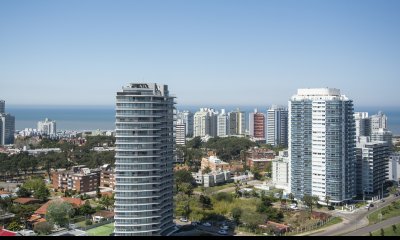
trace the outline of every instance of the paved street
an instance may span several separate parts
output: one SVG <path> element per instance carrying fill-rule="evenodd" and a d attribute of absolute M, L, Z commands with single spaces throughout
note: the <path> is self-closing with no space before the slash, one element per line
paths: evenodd
<path fill-rule="evenodd" d="M 363 236 L 369 234 L 369 232 L 373 232 L 382 228 L 384 228 L 392 226 L 393 224 L 397 224 L 400 223 L 400 216 L 392 218 L 391 218 L 373 225 L 368 226 L 349 233 L 342 236 Z"/>
<path fill-rule="evenodd" d="M 369 222 L 366 216 L 380 208 L 390 205 L 394 201 L 400 199 L 399 197 L 391 196 L 385 199 L 387 200 L 383 203 L 379 201 L 373 204 L 376 205 L 369 211 L 363 207 L 352 212 L 344 212 L 336 211 L 332 214 L 335 216 L 341 217 L 343 218 L 343 222 L 334 225 L 325 229 L 325 230 L 317 232 L 310 236 L 332 236 L 345 234 L 367 226 Z"/>

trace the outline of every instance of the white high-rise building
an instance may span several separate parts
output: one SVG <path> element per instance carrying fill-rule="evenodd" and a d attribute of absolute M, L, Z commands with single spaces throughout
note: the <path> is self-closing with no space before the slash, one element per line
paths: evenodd
<path fill-rule="evenodd" d="M 281 145 L 279 146 L 287 147 L 288 143 L 288 110 L 287 108 L 275 105 L 273 105 L 268 109 L 267 113 L 266 142 L 267 144 L 271 144 L 272 146 L 276 146 Z"/>
<path fill-rule="evenodd" d="M 14 142 L 15 122 L 15 117 L 9 114 L 5 113 L 5 102 L 4 100 L 0 100 L 0 145 L 4 145 L 13 144 Z"/>
<path fill-rule="evenodd" d="M 378 114 L 373 115 L 369 118 L 371 118 L 371 132 L 379 131 L 379 129 L 386 129 L 388 128 L 387 123 L 387 116 L 381 112 L 378 112 Z"/>
<path fill-rule="evenodd" d="M 179 121 L 180 119 L 182 123 L 186 125 L 186 136 L 188 137 L 192 137 L 193 135 L 193 128 L 194 122 L 193 117 L 194 117 L 192 112 L 188 111 L 177 112 L 177 118 Z"/>
<path fill-rule="evenodd" d="M 361 136 L 370 136 L 371 132 L 371 118 L 368 117 L 368 112 L 356 112 L 354 113 L 356 132 L 356 139 Z"/>
<path fill-rule="evenodd" d="M 225 109 L 222 109 L 220 114 L 218 115 L 217 120 L 218 124 L 217 129 L 217 136 L 221 137 L 228 136 L 229 134 L 229 116 L 225 111 Z"/>
<path fill-rule="evenodd" d="M 390 150 L 387 142 L 381 141 L 371 141 L 370 137 L 359 137 L 356 148 L 357 164 L 356 163 L 357 195 L 367 197 L 372 197 L 376 199 L 382 198 L 383 185 L 388 178 L 388 165 Z"/>
<path fill-rule="evenodd" d="M 116 120 L 115 191 L 115 228 L 114 232 L 116 236 L 143 236 L 166 235 L 174 228 L 173 217 L 173 167 L 175 146 L 174 131 L 174 96 L 169 94 L 168 86 L 152 83 L 132 83 L 118 91 L 116 97 Z"/>
<path fill-rule="evenodd" d="M 38 127 L 38 132 L 40 132 L 42 134 L 50 136 L 55 136 L 57 133 L 56 125 L 56 121 L 50 120 L 47 118 L 46 117 L 45 121 L 39 121 L 37 125 Z"/>
<path fill-rule="evenodd" d="M 279 153 L 279 155 L 272 162 L 272 180 L 275 185 L 276 188 L 283 189 L 285 194 L 290 192 L 289 183 L 290 176 L 289 169 L 289 159 L 287 156 L 287 151 L 283 151 Z"/>
<path fill-rule="evenodd" d="M 389 157 L 388 166 L 388 180 L 395 181 L 398 183 L 400 183 L 400 153 L 396 152 L 398 153 L 394 153 Z"/>
<path fill-rule="evenodd" d="M 239 107 L 237 110 L 229 113 L 229 135 L 244 135 L 246 131 L 245 120 L 245 112 L 240 111 Z"/>
<path fill-rule="evenodd" d="M 185 145 L 186 143 L 186 124 L 181 121 L 182 120 L 178 120 L 176 126 L 176 144 L 179 145 Z"/>
<path fill-rule="evenodd" d="M 340 203 L 351 199 L 356 196 L 355 181 L 355 130 L 354 113 L 352 100 L 341 94 L 339 89 L 323 88 L 315 89 L 298 89 L 297 95 L 294 95 L 289 102 L 289 131 L 290 187 L 291 191 L 297 199 L 301 199 L 305 194 L 319 197 L 320 201 L 323 202 L 326 196 L 330 197 L 332 203 Z"/>
<path fill-rule="evenodd" d="M 389 147 L 392 147 L 392 138 L 393 136 L 391 132 L 386 129 L 382 128 L 376 130 L 371 133 L 371 140 L 374 141 L 384 141 L 388 143 Z"/>
<path fill-rule="evenodd" d="M 194 115 L 194 137 L 198 136 L 203 137 L 207 135 L 213 137 L 217 136 L 217 120 L 218 112 L 211 108 L 200 108 L 200 111 L 196 112 Z"/>

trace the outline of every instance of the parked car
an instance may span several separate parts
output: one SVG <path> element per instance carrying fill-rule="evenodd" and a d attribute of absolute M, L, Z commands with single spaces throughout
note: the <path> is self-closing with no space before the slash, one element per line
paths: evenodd
<path fill-rule="evenodd" d="M 220 227 L 220 230 L 229 230 L 229 226 L 225 225 L 224 225 Z"/>
<path fill-rule="evenodd" d="M 219 230 L 218 233 L 219 234 L 223 235 L 227 235 L 227 231 L 223 230 Z"/>
<path fill-rule="evenodd" d="M 207 227 L 211 227 L 211 224 L 208 222 L 206 222 L 202 224 L 203 226 Z"/>
<path fill-rule="evenodd" d="M 200 223 L 196 221 L 194 221 L 190 223 L 192 224 L 190 225 L 196 226 Z"/>
<path fill-rule="evenodd" d="M 188 219 L 184 217 L 181 217 L 179 220 L 182 222 L 188 222 Z"/>

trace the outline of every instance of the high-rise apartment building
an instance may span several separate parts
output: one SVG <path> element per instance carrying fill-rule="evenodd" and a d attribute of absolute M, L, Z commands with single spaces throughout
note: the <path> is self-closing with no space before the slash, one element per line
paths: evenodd
<path fill-rule="evenodd" d="M 0 145 L 4 145 L 13 144 L 14 142 L 15 122 L 15 117 L 9 114 L 5 113 L 5 101 L 1 99 L 0 104 Z"/>
<path fill-rule="evenodd" d="M 115 191 L 115 228 L 114 232 L 116 236 L 142 236 L 165 235 L 174 227 L 173 220 L 173 168 L 175 144 L 174 135 L 174 97 L 169 94 L 168 86 L 152 83 L 132 83 L 118 91 L 116 97 L 116 145 L 115 180 L 116 184 Z"/>
<path fill-rule="evenodd" d="M 188 111 L 177 112 L 177 119 L 181 121 L 181 123 L 185 124 L 186 126 L 186 136 L 188 137 L 192 137 L 193 135 L 193 128 L 194 124 L 193 120 L 194 116 L 192 112 Z"/>
<path fill-rule="evenodd" d="M 229 116 L 225 111 L 225 109 L 222 109 L 220 114 L 217 117 L 218 126 L 217 127 L 217 136 L 221 137 L 228 136 L 229 134 Z"/>
<path fill-rule="evenodd" d="M 262 113 L 257 111 L 257 109 L 256 108 L 254 112 L 249 114 L 249 135 L 252 137 L 259 139 L 265 139 L 265 128 L 266 124 L 265 123 L 265 118 L 266 120 L 265 114 Z"/>
<path fill-rule="evenodd" d="M 288 108 L 282 107 L 276 105 L 272 105 L 267 112 L 267 123 L 266 143 L 275 146 L 279 145 L 284 147 L 288 147 Z"/>
<path fill-rule="evenodd" d="M 207 135 L 213 137 L 217 136 L 217 120 L 218 112 L 211 108 L 200 108 L 200 111 L 196 112 L 194 115 L 194 137 L 198 136 L 203 137 Z"/>
<path fill-rule="evenodd" d="M 388 143 L 389 147 L 392 147 L 392 139 L 393 135 L 392 132 L 386 129 L 382 128 L 376 130 L 371 133 L 371 140 L 374 141 L 384 141 Z"/>
<path fill-rule="evenodd" d="M 319 197 L 320 201 L 324 201 L 325 197 L 329 196 L 332 203 L 340 203 L 351 199 L 356 196 L 355 187 L 355 132 L 354 113 L 352 100 L 343 95 L 340 95 L 340 90 L 328 88 L 319 88 L 315 89 L 298 89 L 297 95 L 294 95 L 289 102 L 289 132 L 290 188 L 292 193 L 300 200 L 305 194 Z"/>
<path fill-rule="evenodd" d="M 390 152 L 387 142 L 379 141 L 373 141 L 368 137 L 360 137 L 357 142 L 356 153 L 357 158 L 356 171 L 357 186 L 356 188 L 358 196 L 371 197 L 377 199 L 382 197 L 383 185 L 388 178 L 388 164 Z"/>
<path fill-rule="evenodd" d="M 240 111 L 239 107 L 237 110 L 229 113 L 229 135 L 244 135 L 246 130 L 245 127 L 245 112 Z"/>
<path fill-rule="evenodd" d="M 5 101 L 4 100 L 0 100 L 0 114 L 5 113 Z"/>
<path fill-rule="evenodd" d="M 39 121 L 37 125 L 38 127 L 38 132 L 40 132 L 42 134 L 50 136 L 55 136 L 57 133 L 56 125 L 56 121 L 50 120 L 47 118 L 46 117 L 45 121 Z"/>
<path fill-rule="evenodd" d="M 398 152 L 396 153 L 392 153 L 389 158 L 388 167 L 388 180 L 394 181 L 398 183 L 400 183 L 400 153 Z"/>
<path fill-rule="evenodd" d="M 387 121 L 387 116 L 381 112 L 378 112 L 378 114 L 372 115 L 371 118 L 371 132 L 374 132 L 379 130 L 380 129 L 386 129 L 388 128 Z"/>
<path fill-rule="evenodd" d="M 176 126 L 176 144 L 179 145 L 185 145 L 186 143 L 186 125 L 184 122 L 183 124 L 181 120 L 178 120 Z"/>
<path fill-rule="evenodd" d="M 361 136 L 370 136 L 371 134 L 371 118 L 368 117 L 368 112 L 355 112 L 354 116 L 355 120 L 356 135 L 356 139 Z"/>

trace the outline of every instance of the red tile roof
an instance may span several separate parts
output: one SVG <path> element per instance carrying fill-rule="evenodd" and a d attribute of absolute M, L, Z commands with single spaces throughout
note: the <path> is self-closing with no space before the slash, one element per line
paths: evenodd
<path fill-rule="evenodd" d="M 21 204 L 28 204 L 33 202 L 37 202 L 41 200 L 33 198 L 32 198 L 18 198 L 14 200 L 13 201 L 13 202 Z"/>
<path fill-rule="evenodd" d="M 61 197 L 63 198 L 59 198 L 51 200 L 50 200 L 47 202 L 34 212 L 36 214 L 38 214 L 45 215 L 47 211 L 49 204 L 55 201 L 60 200 L 65 201 L 71 204 L 72 204 L 73 207 L 76 208 L 80 206 L 84 205 L 84 201 L 83 201 L 79 198 L 71 198 Z"/>
<path fill-rule="evenodd" d="M 0 195 L 7 194 L 11 195 L 11 193 L 9 192 L 4 191 L 0 190 Z"/>

